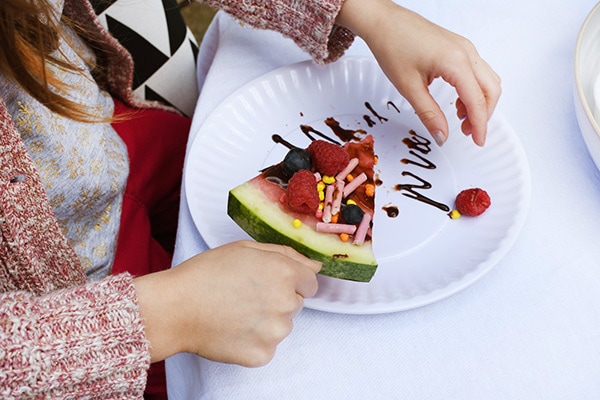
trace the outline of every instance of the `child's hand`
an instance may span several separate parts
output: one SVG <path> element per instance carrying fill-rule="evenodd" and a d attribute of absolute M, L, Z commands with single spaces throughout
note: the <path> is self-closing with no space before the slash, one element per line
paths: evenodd
<path fill-rule="evenodd" d="M 473 141 L 478 145 L 483 146 L 486 138 L 487 123 L 493 112 L 501 93 L 500 78 L 478 54 L 472 43 L 463 37 L 453 33 L 388 0 L 346 0 L 337 18 L 336 22 L 350 29 L 365 40 L 386 75 L 404 97 L 410 102 L 418 116 L 438 144 L 443 144 L 448 135 L 448 125 L 445 117 L 439 106 L 429 93 L 428 87 L 434 79 L 440 77 L 457 89 L 458 97 L 456 104 L 458 117 L 463 120 L 461 128 L 466 135 L 472 135 Z"/>
<path fill-rule="evenodd" d="M 158 361 L 179 352 L 190 352 L 215 361 L 251 366 L 261 366 L 271 360 L 279 343 L 290 333 L 293 325 L 292 319 L 301 311 L 305 297 L 314 296 L 318 286 L 316 276 L 321 267 L 320 263 L 308 259 L 289 247 L 245 241 L 240 241 L 219 247 L 200 254 L 169 270 L 136 278 L 135 283 L 140 303 L 141 314 L 145 321 L 145 333 L 150 342 L 152 361 Z"/>

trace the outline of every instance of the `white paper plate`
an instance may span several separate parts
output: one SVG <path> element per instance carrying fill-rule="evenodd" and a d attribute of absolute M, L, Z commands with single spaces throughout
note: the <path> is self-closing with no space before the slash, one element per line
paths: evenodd
<path fill-rule="evenodd" d="M 590 12 L 580 28 L 575 47 L 574 64 L 574 102 L 577 120 L 584 140 L 589 152 L 597 167 L 600 168 L 600 42 L 598 38 L 600 34 L 600 2 Z"/>
<path fill-rule="evenodd" d="M 362 314 L 393 312 L 425 305 L 449 296 L 477 281 L 503 257 L 517 238 L 526 217 L 530 196 L 530 174 L 525 154 L 512 127 L 497 112 L 491 119 L 486 147 L 479 148 L 460 132 L 454 108 L 455 91 L 442 81 L 433 82 L 431 92 L 447 114 L 451 133 L 448 142 L 441 148 L 433 143 L 408 103 L 396 91 L 372 59 L 359 57 L 348 57 L 324 67 L 305 62 L 275 70 L 246 85 L 227 98 L 210 116 L 200 130 L 190 149 L 185 176 L 188 203 L 194 221 L 210 248 L 248 237 L 226 214 L 228 190 L 258 174 L 259 169 L 282 160 L 288 149 L 273 142 L 272 135 L 278 134 L 297 146 L 307 147 L 310 141 L 300 130 L 300 125 L 307 125 L 331 137 L 336 137 L 323 121 L 331 116 L 347 130 L 361 129 L 375 136 L 375 150 L 380 159 L 375 172 L 382 182 L 377 188 L 374 227 L 374 251 L 380 267 L 370 283 L 360 283 L 319 276 L 320 287 L 316 297 L 305 300 L 306 307 L 331 312 Z M 408 191 L 396 189 L 398 184 L 422 185 L 422 181 L 428 182 L 432 188 L 415 190 L 434 202 L 453 207 L 456 194 L 463 189 L 480 186 L 490 194 L 492 205 L 481 217 L 451 220 L 442 208 L 407 197 Z M 387 206 L 397 206 L 400 214 L 393 219 L 382 209 Z M 405 141 L 411 138 L 420 145 L 411 152 Z M 403 163 L 404 158 L 421 164 Z M 431 163 L 436 167 L 431 169 L 423 167 Z"/>

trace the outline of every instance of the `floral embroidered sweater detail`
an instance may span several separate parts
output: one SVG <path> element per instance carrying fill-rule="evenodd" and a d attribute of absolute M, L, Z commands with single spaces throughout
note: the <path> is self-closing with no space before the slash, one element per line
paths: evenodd
<path fill-rule="evenodd" d="M 0 398 L 142 399 L 150 359 L 132 276 L 123 274 L 96 281 L 88 281 L 79 260 L 56 220 L 40 177 L 8 111 L 4 99 L 0 98 Z M 306 1 L 276 0 L 272 2 L 244 0 L 211 1 L 207 4 L 224 9 L 242 21 L 258 28 L 274 29 L 291 38 L 317 62 L 323 63 L 338 59 L 352 42 L 354 36 L 347 30 L 334 24 L 343 0 Z M 90 39 L 103 73 L 95 79 L 99 86 L 127 105 L 135 107 L 165 107 L 135 98 L 131 90 L 133 63 L 130 55 L 102 26 L 87 0 L 65 0 L 64 14 L 91 33 Z"/>

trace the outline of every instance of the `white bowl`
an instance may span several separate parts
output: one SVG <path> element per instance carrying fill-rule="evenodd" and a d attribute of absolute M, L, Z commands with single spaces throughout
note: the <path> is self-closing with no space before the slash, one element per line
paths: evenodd
<path fill-rule="evenodd" d="M 574 97 L 576 116 L 585 142 L 596 165 L 600 170 L 600 51 L 600 3 L 598 3 L 587 16 L 581 28 L 576 42 L 574 62 L 575 84 Z"/>

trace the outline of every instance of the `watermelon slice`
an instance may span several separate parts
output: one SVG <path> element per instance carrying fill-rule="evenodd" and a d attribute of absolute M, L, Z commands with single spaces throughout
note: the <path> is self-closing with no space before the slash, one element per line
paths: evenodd
<path fill-rule="evenodd" d="M 286 190 L 280 179 L 273 179 L 274 176 L 282 176 L 281 171 L 283 167 L 281 163 L 267 169 L 248 181 L 230 190 L 228 198 L 228 215 L 246 232 L 257 241 L 290 246 L 306 256 L 323 263 L 320 274 L 336 278 L 362 282 L 369 282 L 377 269 L 377 263 L 373 253 L 370 233 L 357 245 L 352 240 L 342 241 L 337 233 L 321 232 L 317 230 L 317 224 L 322 222 L 321 216 L 292 211 L 284 201 Z M 373 169 L 374 161 L 372 136 L 368 136 L 359 143 L 347 143 L 344 147 L 350 157 L 359 159 L 359 165 L 354 169 L 353 174 L 365 173 L 368 179 L 345 198 L 344 202 L 349 200 L 363 209 L 366 214 L 373 215 L 374 195 L 365 196 L 365 188 L 368 184 L 373 187 Z"/>

